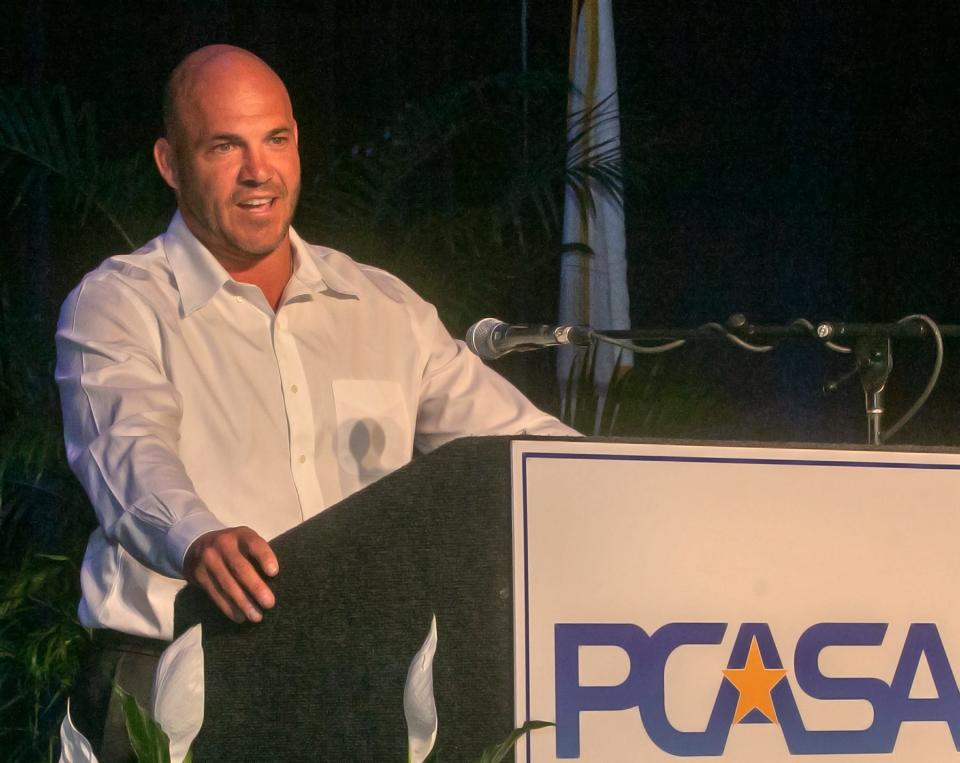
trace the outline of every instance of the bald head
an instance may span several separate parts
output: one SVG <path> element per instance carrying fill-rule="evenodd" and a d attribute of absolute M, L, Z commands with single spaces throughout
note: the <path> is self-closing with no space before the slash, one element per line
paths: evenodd
<path fill-rule="evenodd" d="M 204 47 L 190 53 L 175 67 L 164 88 L 162 109 L 165 134 L 168 140 L 175 145 L 183 136 L 184 114 L 201 99 L 209 96 L 211 92 L 233 91 L 241 82 L 250 83 L 257 87 L 279 88 L 289 104 L 289 96 L 281 79 L 268 64 L 251 52 L 235 46 L 218 44 Z"/>
<path fill-rule="evenodd" d="M 154 158 L 162 177 L 174 191 L 183 220 L 196 237 L 232 272 L 255 266 L 266 258 L 280 263 L 276 266 L 285 279 L 289 273 L 290 249 L 288 232 L 300 189 L 298 131 L 287 91 L 277 74 L 253 53 L 230 46 L 219 45 L 202 48 L 189 55 L 173 70 L 163 99 L 166 134 L 154 143 Z"/>

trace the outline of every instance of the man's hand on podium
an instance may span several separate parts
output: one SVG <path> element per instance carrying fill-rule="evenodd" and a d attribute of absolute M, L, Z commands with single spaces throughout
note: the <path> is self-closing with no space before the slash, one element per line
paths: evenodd
<path fill-rule="evenodd" d="M 278 560 L 267 542 L 249 527 L 236 527 L 209 532 L 199 537 L 189 547 L 184 559 L 184 574 L 187 580 L 202 587 L 223 613 L 239 624 L 245 621 L 260 622 L 263 616 L 254 601 L 263 609 L 271 609 L 275 603 L 275 597 L 252 562 L 267 576 L 275 576 L 279 570 Z"/>

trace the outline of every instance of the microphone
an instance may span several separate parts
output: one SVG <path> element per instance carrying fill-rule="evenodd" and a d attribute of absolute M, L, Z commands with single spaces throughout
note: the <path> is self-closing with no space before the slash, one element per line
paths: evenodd
<path fill-rule="evenodd" d="M 593 333 L 591 329 L 583 326 L 511 325 L 494 318 L 484 318 L 472 325 L 466 332 L 465 341 L 470 350 L 483 359 L 492 360 L 514 351 L 529 351 L 551 346 L 571 344 L 576 345 L 590 345 Z"/>

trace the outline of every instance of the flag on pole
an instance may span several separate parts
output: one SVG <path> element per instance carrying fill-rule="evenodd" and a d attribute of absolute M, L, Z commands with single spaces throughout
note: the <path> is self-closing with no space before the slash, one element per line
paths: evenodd
<path fill-rule="evenodd" d="M 559 315 L 559 324 L 587 324 L 597 329 L 629 329 L 629 299 L 627 288 L 620 140 L 620 120 L 611 0 L 572 0 L 569 74 L 571 85 L 567 113 L 568 158 L 565 191 Z M 602 401 L 618 355 L 618 348 L 601 344 L 596 357 L 594 380 Z M 574 358 L 573 348 L 566 347 L 559 353 L 558 374 L 561 390 L 566 388 Z M 632 358 L 625 354 L 620 360 L 620 366 L 630 366 Z"/>

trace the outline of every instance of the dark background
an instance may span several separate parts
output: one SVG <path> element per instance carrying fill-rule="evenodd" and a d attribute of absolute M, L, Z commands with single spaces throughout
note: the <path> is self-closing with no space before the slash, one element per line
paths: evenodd
<path fill-rule="evenodd" d="M 921 311 L 946 324 L 956 320 L 958 217 L 958 10 L 955 3 L 706 2 L 704 0 L 615 3 L 625 160 L 628 172 L 627 217 L 633 325 L 687 327 L 742 311 L 759 324 L 809 320 L 890 321 Z M 382 139 L 406 109 L 486 78 L 517 75 L 521 66 L 521 4 L 410 0 L 292 3 L 279 7 L 221 0 L 202 3 L 7 3 L 0 47 L 4 84 L 62 83 L 75 104 L 93 105 L 102 155 L 145 157 L 159 128 L 159 94 L 168 72 L 184 54 L 205 43 L 227 41 L 252 49 L 273 65 L 289 85 L 301 129 L 305 187 L 321 188 L 332 165 Z M 693 347 L 637 366 L 645 376 L 645 417 L 617 433 L 855 442 L 863 440 L 862 404 L 855 380 L 829 398 L 820 386 L 848 370 L 852 362 L 798 342 L 760 359 L 726 347 Z M 126 246 L 91 214 L 82 227 L 61 224 L 77 210 L 45 199 L 41 182 L 3 222 L 7 300 L 33 303 L 48 327 L 57 304 L 86 268 Z M 513 301 L 475 299 L 457 313 L 455 287 L 435 274 L 460 262 L 374 255 L 437 303 L 455 334 L 474 317 L 509 309 L 508 320 L 552 321 L 557 291 L 555 260 L 509 280 Z M 425 181 L 440 188 L 431 198 L 436 206 L 467 204 L 493 182 L 484 165 L 504 161 L 504 146 L 493 139 L 468 155 L 445 156 Z M 528 8 L 529 70 L 562 78 L 567 70 L 569 3 L 531 0 Z M 930 403 L 898 439 L 902 442 L 951 443 L 956 371 L 948 342 L 944 376 Z M 897 342 L 889 402 L 893 416 L 905 410 L 923 386 L 933 357 L 930 345 Z M 544 405 L 555 405 L 550 356 L 504 362 L 500 366 Z M 537 136 L 563 133 L 564 97 L 537 100 L 528 126 Z M 297 224 L 315 240 L 370 258 L 337 232 L 301 219 Z M 143 228 L 144 238 L 162 227 L 173 201 L 165 203 Z M 476 269 L 492 291 L 504 290 L 497 270 Z M 656 412 L 677 404 L 669 423 Z"/>
<path fill-rule="evenodd" d="M 570 5 L 566 0 L 528 0 L 528 72 L 521 71 L 521 4 L 510 2 L 366 0 L 271 4 L 233 0 L 81 3 L 0 1 L 0 647 L 0 748 L 11 761 L 53 760 L 64 703 L 89 635 L 76 621 L 78 566 L 93 514 L 65 463 L 54 369 L 53 337 L 59 304 L 85 271 L 164 230 L 174 201 L 151 168 L 150 149 L 160 126 L 160 93 L 166 76 L 183 55 L 204 44 L 227 41 L 260 53 L 287 82 L 300 126 L 304 189 L 296 226 L 305 236 L 396 272 L 434 303 L 455 336 L 481 316 L 551 324 L 557 313 Z M 954 2 L 888 2 L 624 0 L 615 3 L 632 319 L 634 327 L 691 327 L 741 311 L 758 324 L 783 324 L 791 319 L 891 322 L 920 311 L 943 323 L 957 323 L 960 200 L 958 135 L 960 7 Z M 637 357 L 634 373 L 611 395 L 601 433 L 638 437 L 846 443 L 864 443 L 863 398 L 855 377 L 829 396 L 821 387 L 851 371 L 853 361 L 809 341 L 793 340 L 764 355 L 749 354 L 727 343 L 697 343 L 666 355 Z M 941 382 L 893 444 L 958 445 L 958 343 L 948 340 Z M 896 341 L 888 395 L 888 424 L 904 413 L 925 386 L 934 358 L 932 342 Z M 549 352 L 507 357 L 494 364 L 544 408 L 558 410 L 553 354 Z M 73 139 L 79 157 L 64 165 L 48 147 Z M 590 414 L 574 422 L 586 432 L 593 426 Z"/>

